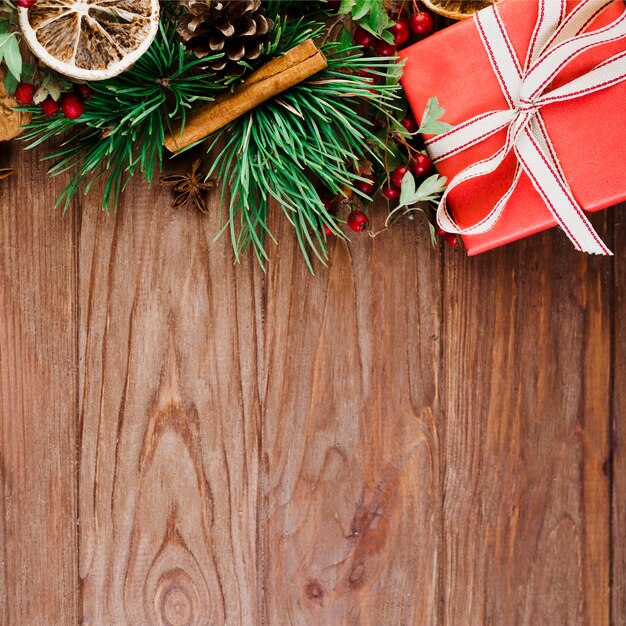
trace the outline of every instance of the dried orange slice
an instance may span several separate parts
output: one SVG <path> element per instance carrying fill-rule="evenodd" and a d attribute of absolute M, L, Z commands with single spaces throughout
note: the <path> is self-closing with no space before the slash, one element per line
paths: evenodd
<path fill-rule="evenodd" d="M 476 12 L 492 4 L 498 0 L 422 0 L 425 6 L 435 12 L 448 18 L 458 20 L 470 17 Z"/>
<path fill-rule="evenodd" d="M 39 0 L 32 8 L 19 8 L 19 23 L 25 39 L 33 52 L 41 61 L 57 72 L 71 78 L 87 80 L 102 80 L 119 74 L 130 67 L 150 46 L 158 30 L 159 14 L 159 0 Z"/>

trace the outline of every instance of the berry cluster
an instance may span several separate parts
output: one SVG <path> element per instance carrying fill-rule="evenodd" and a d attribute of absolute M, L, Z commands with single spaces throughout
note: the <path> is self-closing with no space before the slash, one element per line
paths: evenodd
<path fill-rule="evenodd" d="M 71 119 L 77 119 L 84 113 L 84 102 L 92 96 L 92 89 L 86 84 L 75 84 L 73 90 L 62 94 L 58 101 L 49 94 L 44 100 L 39 103 L 42 112 L 49 117 L 53 117 L 61 111 L 66 118 Z M 36 87 L 31 83 L 22 82 L 17 87 L 14 96 L 18 103 L 23 106 L 28 106 L 33 105 L 36 92 Z"/>
<path fill-rule="evenodd" d="M 402 183 L 407 175 L 413 176 L 417 186 L 424 180 L 435 173 L 432 161 L 425 151 L 422 137 L 419 133 L 419 124 L 411 112 L 408 103 L 404 102 L 407 113 L 401 121 L 401 127 L 392 127 L 384 117 L 374 114 L 371 122 L 378 136 L 385 141 L 392 156 L 385 155 L 386 166 L 382 172 L 374 171 L 369 163 L 359 173 L 363 179 L 355 184 L 355 188 L 363 195 L 372 197 L 379 191 L 391 202 L 399 202 L 402 192 Z M 370 55 L 387 57 L 396 55 L 399 50 L 433 33 L 435 29 L 435 21 L 433 15 L 425 9 L 418 0 L 399 0 L 388 3 L 388 14 L 393 23 L 387 31 L 393 36 L 393 44 L 386 38 L 378 37 L 368 30 L 357 25 L 353 32 L 353 39 L 356 45 L 361 46 Z M 370 223 L 367 214 L 360 208 L 355 208 L 351 197 L 348 201 L 342 200 L 340 204 L 351 206 L 346 224 L 354 231 L 358 233 L 369 231 Z M 455 235 L 447 234 L 433 226 L 434 233 L 443 237 L 448 244 L 454 247 L 458 247 L 458 241 Z M 375 84 L 382 79 L 379 75 L 363 70 L 359 73 Z M 434 223 L 434 214 L 428 213 L 429 219 Z M 327 202 L 327 209 L 332 209 L 333 203 Z M 330 228 L 325 234 L 330 236 Z"/>
<path fill-rule="evenodd" d="M 431 34 L 434 30 L 434 20 L 432 15 L 425 10 L 421 9 L 418 3 L 414 1 L 411 15 L 403 8 L 397 11 L 393 8 L 389 14 L 395 21 L 394 25 L 390 27 L 389 31 L 393 36 L 394 44 L 376 37 L 364 28 L 357 26 L 354 33 L 354 40 L 356 44 L 370 50 L 380 56 L 394 56 L 398 50 L 410 43 L 412 39 L 422 38 Z"/>

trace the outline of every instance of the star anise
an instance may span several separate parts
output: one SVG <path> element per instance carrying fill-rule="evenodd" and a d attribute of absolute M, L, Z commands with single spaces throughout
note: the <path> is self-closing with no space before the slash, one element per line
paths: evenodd
<path fill-rule="evenodd" d="M 169 175 L 160 177 L 159 182 L 165 186 L 171 186 L 176 196 L 172 207 L 176 209 L 186 205 L 190 200 L 202 213 L 207 213 L 208 211 L 204 192 L 215 186 L 215 182 L 211 180 L 205 181 L 205 175 L 200 171 L 201 159 L 194 161 L 190 170 L 187 174 L 181 175 Z"/>

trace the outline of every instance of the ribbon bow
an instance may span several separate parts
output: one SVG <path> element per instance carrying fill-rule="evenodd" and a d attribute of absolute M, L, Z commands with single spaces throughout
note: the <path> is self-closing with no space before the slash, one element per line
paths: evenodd
<path fill-rule="evenodd" d="M 557 102 L 563 102 L 594 93 L 626 80 L 626 49 L 607 59 L 585 74 L 558 88 L 547 91 L 556 75 L 579 55 L 594 47 L 626 38 L 626 7 L 619 18 L 603 28 L 588 33 L 589 24 L 615 0 L 583 0 L 567 15 L 566 0 L 538 0 L 539 12 L 524 68 L 520 64 L 496 5 L 475 14 L 477 27 L 509 108 L 479 115 L 428 141 L 427 148 L 435 163 L 478 144 L 503 129 L 507 129 L 505 144 L 490 157 L 469 166 L 451 180 L 439 204 L 437 215 L 439 225 L 444 231 L 463 234 L 477 234 L 489 231 L 500 218 L 507 202 L 514 192 L 523 172 L 527 174 L 557 222 L 565 232 L 577 250 L 597 254 L 611 254 L 591 225 L 571 192 L 548 134 L 541 112 L 542 107 Z M 465 229 L 458 226 L 447 207 L 447 196 L 454 188 L 469 180 L 495 172 L 512 150 L 516 153 L 517 161 L 513 183 L 484 219 Z"/>

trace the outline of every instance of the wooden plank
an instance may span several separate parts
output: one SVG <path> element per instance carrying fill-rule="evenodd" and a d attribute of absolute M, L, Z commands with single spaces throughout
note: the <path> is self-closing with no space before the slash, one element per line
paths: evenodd
<path fill-rule="evenodd" d="M 608 624 L 609 615 L 609 418 L 611 334 L 611 261 L 577 254 L 560 233 L 554 231 L 473 259 L 447 253 L 444 272 L 445 340 L 442 393 L 446 426 L 442 437 L 444 501 L 443 624 Z M 605 232 L 606 214 L 595 218 Z"/>
<path fill-rule="evenodd" d="M 614 287 L 613 332 L 614 364 L 613 380 L 612 461 L 611 474 L 613 479 L 612 500 L 612 544 L 614 548 L 612 563 L 612 625 L 617 626 L 626 623 L 626 342 L 624 338 L 624 321 L 626 317 L 626 203 L 612 210 L 612 217 L 614 228 Z"/>
<path fill-rule="evenodd" d="M 148 190 L 138 181 L 115 216 L 105 217 L 94 206 L 86 207 L 81 225 L 79 283 L 80 303 L 80 413 L 82 421 L 80 503 L 80 572 L 82 583 L 84 625 L 222 624 L 259 624 L 258 613 L 256 524 L 259 454 L 259 402 L 256 354 L 260 320 L 260 274 L 248 261 L 234 269 L 227 241 L 210 245 L 217 230 L 216 220 L 189 210 L 173 211 L 168 190 Z"/>
<path fill-rule="evenodd" d="M 76 352 L 75 219 L 52 208 L 53 200 L 67 181 L 60 179 L 49 181 L 37 153 L 23 153 L 19 144 L 4 145 L 0 154 L 3 166 L 10 165 L 17 170 L 12 178 L 0 182 L 0 623 L 4 626 L 77 624 L 78 618 L 78 587 L 76 533 Z"/>
<path fill-rule="evenodd" d="M 298 255 L 291 230 L 282 219 L 276 228 L 282 245 L 272 261 L 267 278 L 264 366 L 264 467 L 263 482 L 265 530 L 263 575 L 268 625 L 428 625 L 437 623 L 440 513 L 439 443 L 440 291 L 439 253 L 430 249 L 423 227 L 417 242 L 415 225 L 400 226 L 373 241 L 364 234 L 350 246 L 335 241 L 329 268 L 312 279 Z"/>

